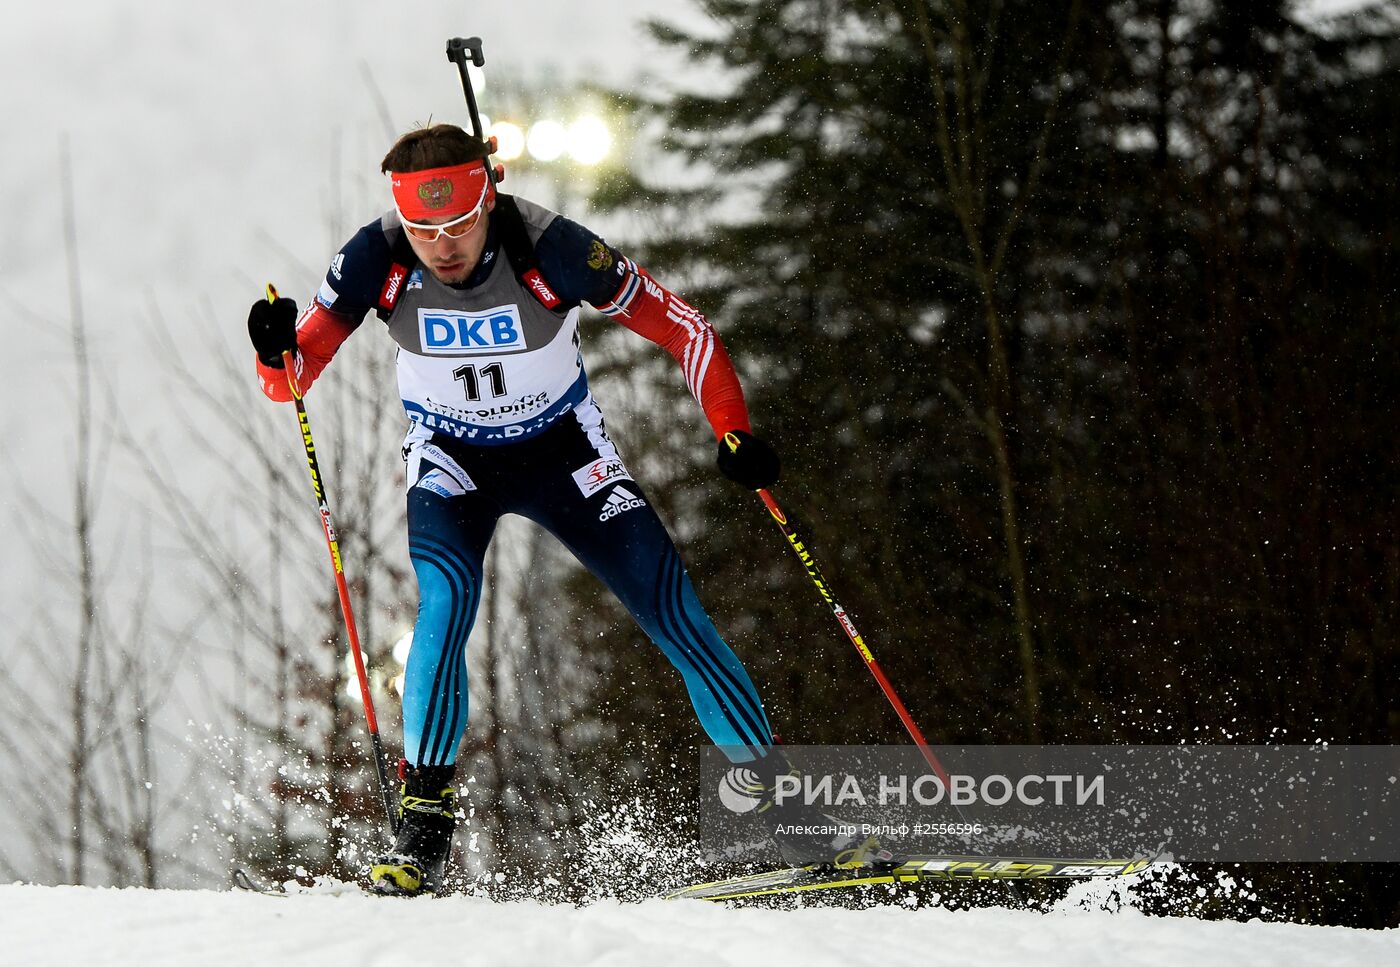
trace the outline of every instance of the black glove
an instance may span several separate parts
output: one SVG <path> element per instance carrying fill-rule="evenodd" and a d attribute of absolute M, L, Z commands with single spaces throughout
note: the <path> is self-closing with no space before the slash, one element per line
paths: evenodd
<path fill-rule="evenodd" d="M 259 300 L 252 305 L 248 318 L 249 335 L 259 359 L 264 365 L 279 369 L 283 368 L 282 352 L 297 349 L 296 331 L 297 306 L 294 300 L 279 296 L 275 301 Z"/>
<path fill-rule="evenodd" d="M 726 438 L 720 441 L 717 460 L 718 468 L 725 476 L 748 489 L 756 490 L 769 487 L 778 479 L 780 472 L 780 461 L 775 451 L 764 441 L 742 430 L 733 430 L 726 434 Z M 730 439 L 736 442 L 731 448 Z"/>

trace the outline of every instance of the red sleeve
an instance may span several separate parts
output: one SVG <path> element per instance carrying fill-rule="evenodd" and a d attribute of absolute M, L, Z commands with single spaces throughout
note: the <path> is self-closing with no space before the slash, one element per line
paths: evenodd
<path fill-rule="evenodd" d="M 624 280 L 610 302 L 597 307 L 602 313 L 667 350 L 680 364 L 690 391 L 702 408 L 718 441 L 731 430 L 751 431 L 748 413 L 736 372 L 714 328 L 702 314 L 659 284 L 642 268 L 623 256 L 617 264 Z"/>
<path fill-rule="evenodd" d="M 295 355 L 295 370 L 301 390 L 304 395 L 330 361 L 340 346 L 359 325 L 349 317 L 327 309 L 313 300 L 300 316 L 297 325 L 298 350 Z M 262 392 L 272 400 L 282 402 L 292 401 L 293 397 L 284 369 L 267 366 L 257 359 L 256 364 Z"/>

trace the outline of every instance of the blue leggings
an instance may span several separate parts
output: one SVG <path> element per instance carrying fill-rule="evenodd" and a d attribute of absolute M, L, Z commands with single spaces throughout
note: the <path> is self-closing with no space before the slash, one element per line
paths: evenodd
<path fill-rule="evenodd" d="M 468 446 L 438 435 L 415 445 L 407 453 L 409 546 L 419 586 L 419 607 L 407 669 L 403 703 L 405 756 L 412 765 L 453 764 L 467 722 L 468 696 L 466 649 L 480 598 L 483 558 L 498 519 L 509 512 L 528 518 L 552 533 L 617 596 L 682 677 L 702 728 L 734 763 L 764 758 L 773 738 L 761 701 L 743 665 L 720 636 L 698 600 L 674 544 L 637 483 L 628 476 L 602 426 L 602 419 L 591 397 L 543 434 L 518 443 L 495 446 Z"/>

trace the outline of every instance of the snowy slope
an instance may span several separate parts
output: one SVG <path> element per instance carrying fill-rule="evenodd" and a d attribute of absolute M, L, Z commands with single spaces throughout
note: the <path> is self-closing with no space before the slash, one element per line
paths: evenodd
<path fill-rule="evenodd" d="M 0 885 L 0 964 L 181 966 L 296 965 L 303 967 L 401 967 L 408 964 L 623 965 L 858 965 L 862 964 L 1101 965 L 1368 965 L 1400 964 L 1400 930 L 1377 932 L 1283 924 L 1216 922 L 1146 917 L 1138 913 L 1085 912 L 1044 914 L 993 909 L 956 911 L 891 907 L 860 911 L 820 908 L 782 911 L 731 909 L 698 901 L 605 902 L 583 907 L 497 902 L 465 897 L 407 900 L 309 894 L 277 899 L 255 894 Z"/>

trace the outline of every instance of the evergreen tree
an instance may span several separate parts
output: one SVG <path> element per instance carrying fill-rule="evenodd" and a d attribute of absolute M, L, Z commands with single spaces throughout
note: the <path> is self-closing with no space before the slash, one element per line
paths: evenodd
<path fill-rule="evenodd" d="M 692 170 L 683 190 L 652 176 L 614 184 L 606 202 L 652 215 L 659 230 L 627 247 L 714 319 L 739 363 L 757 428 L 785 458 L 782 496 L 881 662 L 935 741 L 1396 741 L 1400 712 L 1389 683 L 1400 670 L 1396 463 L 1384 450 L 1399 409 L 1392 373 L 1400 351 L 1395 312 L 1397 36 L 1393 2 L 1322 27 L 1297 21 L 1288 3 L 1229 4 L 1192 0 L 838 3 L 815 0 L 714 0 L 700 4 L 714 28 L 701 37 L 661 25 L 655 34 L 722 77 L 639 106 L 661 113 L 665 150 Z M 757 504 L 712 477 L 709 451 L 667 438 L 649 452 L 694 469 L 675 472 L 674 517 L 706 522 L 687 548 L 701 591 L 755 675 L 788 742 L 901 741 L 904 737 Z M 613 675 L 609 694 L 639 719 L 674 702 L 662 688 L 626 687 Z M 653 368 L 659 422 L 683 411 L 681 391 L 659 359 Z M 1383 893 L 1352 868 L 1343 877 L 1385 919 Z M 698 741 L 693 730 L 660 730 L 675 744 Z"/>

